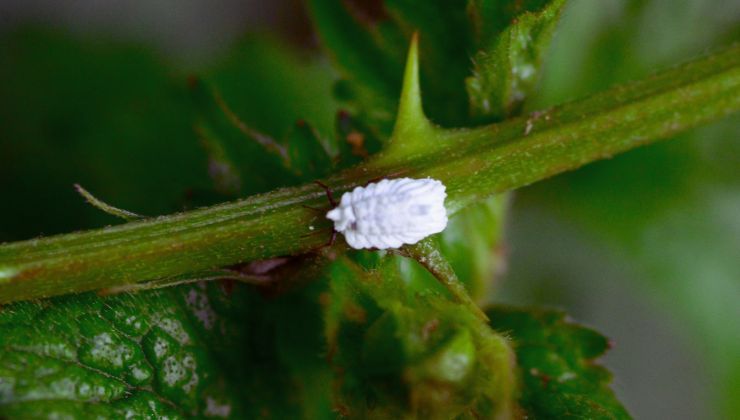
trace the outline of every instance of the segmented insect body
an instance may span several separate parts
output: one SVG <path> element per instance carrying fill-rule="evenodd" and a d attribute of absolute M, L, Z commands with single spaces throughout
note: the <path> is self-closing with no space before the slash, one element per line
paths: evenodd
<path fill-rule="evenodd" d="M 446 197 L 445 187 L 440 181 L 429 178 L 423 179 L 401 178 L 392 180 L 386 179 L 357 188 L 344 194 L 336 207 L 327 213 L 326 217 L 334 222 L 335 230 L 344 234 L 348 244 L 354 249 L 371 248 L 386 249 L 399 247 L 404 244 L 413 244 L 430 235 L 443 231 L 448 222 L 444 201 Z"/>

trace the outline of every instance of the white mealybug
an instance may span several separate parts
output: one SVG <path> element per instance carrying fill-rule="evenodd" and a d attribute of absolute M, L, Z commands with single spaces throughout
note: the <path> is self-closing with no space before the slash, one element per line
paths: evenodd
<path fill-rule="evenodd" d="M 327 213 L 326 217 L 334 222 L 335 230 L 344 234 L 348 244 L 354 249 L 371 248 L 383 249 L 397 248 L 405 244 L 414 244 L 428 236 L 443 231 L 448 221 L 444 201 L 446 197 L 445 187 L 440 181 L 429 178 L 423 179 L 401 178 L 392 180 L 386 179 L 357 188 L 343 195 L 338 205 Z"/>

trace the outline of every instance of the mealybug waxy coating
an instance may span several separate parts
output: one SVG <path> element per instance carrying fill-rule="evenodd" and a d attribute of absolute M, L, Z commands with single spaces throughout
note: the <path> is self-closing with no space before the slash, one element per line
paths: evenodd
<path fill-rule="evenodd" d="M 354 249 L 371 248 L 383 249 L 397 248 L 405 244 L 414 244 L 428 236 L 443 231 L 448 222 L 444 201 L 446 197 L 445 187 L 440 181 L 429 178 L 423 179 L 401 178 L 392 180 L 386 179 L 357 188 L 344 194 L 337 206 L 327 213 L 326 217 L 334 222 L 335 230 L 344 234 L 348 244 Z"/>

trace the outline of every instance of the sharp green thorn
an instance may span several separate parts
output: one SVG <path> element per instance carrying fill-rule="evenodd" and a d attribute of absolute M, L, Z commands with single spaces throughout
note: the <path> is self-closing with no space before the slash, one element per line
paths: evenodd
<path fill-rule="evenodd" d="M 418 33 L 413 34 L 408 53 L 398 111 L 393 133 L 391 138 L 389 154 L 395 158 L 412 153 L 422 147 L 434 134 L 435 129 L 433 125 L 426 117 L 423 110 L 419 77 L 418 50 Z"/>

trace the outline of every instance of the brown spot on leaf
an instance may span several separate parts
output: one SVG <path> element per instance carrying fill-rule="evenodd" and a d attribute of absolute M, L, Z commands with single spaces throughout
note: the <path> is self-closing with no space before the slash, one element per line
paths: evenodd
<path fill-rule="evenodd" d="M 368 156 L 368 152 L 364 146 L 365 138 L 363 134 L 357 131 L 351 131 L 346 137 L 346 141 L 352 146 L 351 153 L 356 156 L 363 157 L 363 158 Z"/>

